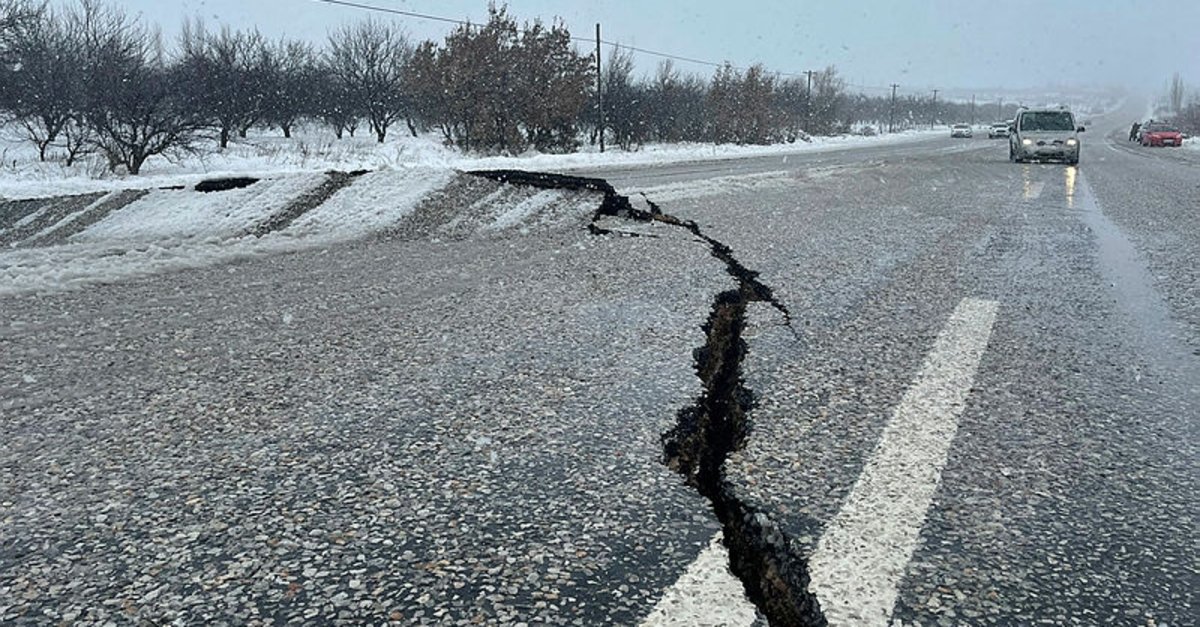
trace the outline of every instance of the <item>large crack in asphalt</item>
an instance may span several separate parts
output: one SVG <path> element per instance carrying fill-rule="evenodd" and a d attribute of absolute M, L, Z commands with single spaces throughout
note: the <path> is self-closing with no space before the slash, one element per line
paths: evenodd
<path fill-rule="evenodd" d="M 489 170 L 470 173 L 513 185 L 602 192 L 604 197 L 588 228 L 595 235 L 609 235 L 615 232 L 597 224 L 603 216 L 611 216 L 646 222 L 655 221 L 685 229 L 709 246 L 710 253 L 724 264 L 737 287 L 716 294 L 707 322 L 703 326 L 707 342 L 694 351 L 695 368 L 704 390 L 692 405 L 678 410 L 676 426 L 662 435 L 663 463 L 683 476 L 710 504 L 722 526 L 724 543 L 728 551 L 730 571 L 742 582 L 746 595 L 772 625 L 826 625 L 816 598 L 808 591 L 809 579 L 806 561 L 794 550 L 791 541 L 770 516 L 742 500 L 723 472 L 726 459 L 743 446 L 749 432 L 749 412 L 755 407 L 754 392 L 745 385 L 741 368 L 748 349 L 743 337 L 748 306 L 755 302 L 766 303 L 781 313 L 794 335 L 791 313 L 758 278 L 758 273 L 741 264 L 729 246 L 706 234 L 697 223 L 667 214 L 643 195 L 650 210 L 639 209 L 603 179 L 513 170 Z"/>

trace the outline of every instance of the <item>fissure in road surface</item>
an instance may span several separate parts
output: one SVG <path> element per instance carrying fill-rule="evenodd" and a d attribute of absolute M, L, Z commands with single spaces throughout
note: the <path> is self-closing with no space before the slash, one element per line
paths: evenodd
<path fill-rule="evenodd" d="M 742 337 L 748 304 L 755 302 L 767 303 L 780 312 L 791 329 L 791 313 L 758 278 L 758 273 L 741 264 L 729 246 L 704 233 L 697 223 L 666 214 L 646 198 L 650 211 L 639 210 L 603 179 L 509 170 L 477 171 L 472 173 L 510 184 L 603 192 L 604 199 L 594 215 L 590 230 L 597 235 L 612 233 L 596 224 L 601 216 L 616 216 L 641 221 L 656 221 L 683 228 L 709 245 L 711 254 L 722 262 L 737 286 L 714 296 L 710 316 L 703 327 L 706 343 L 694 351 L 696 373 L 703 383 L 703 392 L 694 404 L 678 411 L 676 426 L 663 435 L 664 463 L 681 474 L 710 503 L 723 528 L 723 537 L 730 556 L 730 570 L 741 580 L 748 597 L 773 625 L 825 625 L 815 597 L 808 592 L 809 579 L 805 561 L 793 552 L 788 538 L 768 516 L 740 500 L 733 486 L 724 478 L 724 461 L 743 444 L 749 431 L 748 414 L 754 405 L 753 392 L 743 383 L 742 364 L 748 348 Z"/>

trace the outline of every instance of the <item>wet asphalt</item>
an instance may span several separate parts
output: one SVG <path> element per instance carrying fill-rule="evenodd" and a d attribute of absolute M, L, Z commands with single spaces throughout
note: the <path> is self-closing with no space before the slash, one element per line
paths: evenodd
<path fill-rule="evenodd" d="M 582 218 L 533 228 L 459 238 L 379 239 L 52 294 L 5 297 L 0 320 L 0 623 L 360 624 L 637 624 L 719 528 L 705 500 L 661 463 L 661 436 L 701 391 L 692 363 L 714 295 L 734 285 L 703 242 L 662 223 L 627 226 L 643 236 L 592 235 Z M 1155 152 L 1119 144 L 1100 120 L 1086 135 L 1082 165 L 1008 163 L 1003 141 L 934 139 L 892 146 L 709 163 L 596 171 L 624 193 L 684 186 L 657 204 L 726 244 L 791 313 L 790 325 L 762 302 L 749 306 L 743 379 L 755 398 L 747 440 L 725 465 L 729 490 L 779 525 L 801 567 L 848 496 L 886 425 L 954 308 L 966 297 L 997 302 L 997 315 L 913 554 L 904 570 L 891 617 L 905 625 L 1012 624 L 1188 625 L 1196 623 L 1197 418 L 1200 414 L 1199 169 L 1192 154 Z M 685 186 L 718 176 L 760 176 L 753 186 L 689 197 Z"/>
<path fill-rule="evenodd" d="M 801 169 L 784 171 L 777 186 L 760 186 L 757 193 L 663 202 L 662 210 L 696 219 L 754 269 L 791 311 L 793 329 L 783 329 L 778 314 L 762 306 L 751 314 L 745 376 L 757 399 L 747 445 L 725 469 L 734 489 L 758 510 L 770 514 L 789 535 L 797 559 L 806 560 L 848 496 L 890 417 L 953 309 L 964 297 L 997 301 L 998 315 L 919 539 L 898 590 L 892 619 L 914 625 L 999 624 L 1195 625 L 1197 478 L 1197 435 L 1200 425 L 1200 328 L 1196 318 L 1199 173 L 1191 154 L 1114 145 L 1103 127 L 1088 135 L 1082 166 L 1009 163 L 1003 140 L 961 140 L 961 146 L 888 155 L 846 155 L 836 176 L 810 177 Z"/>

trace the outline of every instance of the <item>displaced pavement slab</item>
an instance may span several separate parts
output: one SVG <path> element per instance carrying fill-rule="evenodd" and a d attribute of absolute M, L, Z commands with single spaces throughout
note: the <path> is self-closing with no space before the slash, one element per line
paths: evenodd
<path fill-rule="evenodd" d="M 632 623 L 644 616 L 718 530 L 706 503 L 661 462 L 660 435 L 699 391 L 691 359 L 713 294 L 730 286 L 723 269 L 687 232 L 661 224 L 652 237 L 593 236 L 584 217 L 524 234 L 512 228 L 468 240 L 373 240 L 137 279 L 68 293 L 6 297 L 0 377 L 7 436 L 1 444 L 0 584 L 5 622 L 137 620 L 199 622 L 491 622 Z"/>

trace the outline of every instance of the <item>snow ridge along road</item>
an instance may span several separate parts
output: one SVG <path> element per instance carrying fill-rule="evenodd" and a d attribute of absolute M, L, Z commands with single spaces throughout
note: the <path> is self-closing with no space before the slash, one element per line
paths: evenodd
<path fill-rule="evenodd" d="M 967 298 L 958 305 L 883 433 L 851 493 L 822 536 L 810 562 L 811 590 L 818 596 L 826 618 L 831 625 L 887 625 L 897 596 L 898 585 L 917 543 L 923 521 L 937 487 L 957 425 L 996 318 L 997 302 Z"/>

